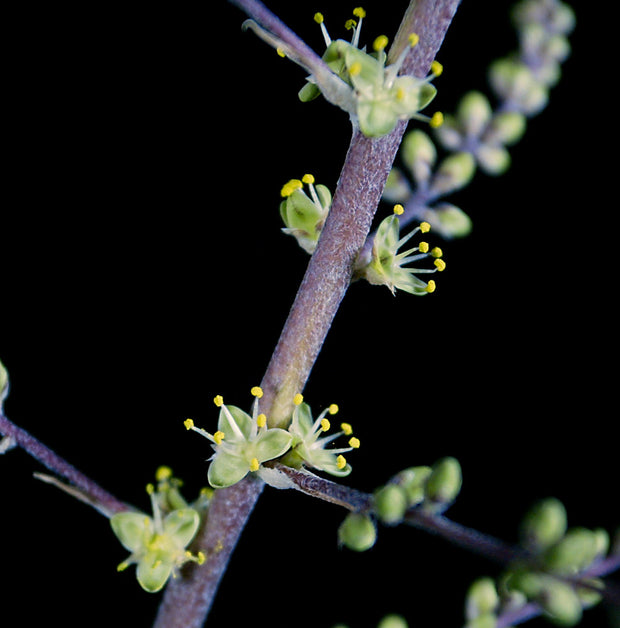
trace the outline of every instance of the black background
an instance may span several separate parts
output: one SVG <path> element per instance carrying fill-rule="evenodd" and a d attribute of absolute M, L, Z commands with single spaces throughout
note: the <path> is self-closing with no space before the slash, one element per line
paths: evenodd
<path fill-rule="evenodd" d="M 303 105 L 295 97 L 305 73 L 239 27 L 244 15 L 220 1 L 206 9 L 164 4 L 25 7 L 6 14 L 4 183 L 0 227 L 0 357 L 12 376 L 6 414 L 123 500 L 148 510 L 144 487 L 160 464 L 169 464 L 186 482 L 188 498 L 206 483 L 208 443 L 183 428 L 187 416 L 209 430 L 216 418 L 213 395 L 249 407 L 249 391 L 262 377 L 308 259 L 292 239 L 280 234 L 279 191 L 283 182 L 310 172 L 333 191 L 351 134 L 346 115 L 321 101 Z M 512 150 L 513 167 L 499 179 L 478 173 L 469 187 L 449 198 L 472 215 L 475 230 L 467 240 L 442 244 L 447 264 L 434 295 L 418 298 L 359 283 L 347 294 L 306 388 L 305 397 L 316 410 L 336 401 L 363 443 L 349 458 L 354 468 L 346 483 L 370 491 L 402 468 L 451 455 L 460 459 L 464 474 L 463 492 L 449 513 L 457 521 L 514 542 L 518 520 L 534 500 L 554 494 L 567 505 L 570 524 L 612 529 L 618 524 L 616 367 L 615 191 L 617 130 L 606 114 L 611 98 L 595 75 L 605 54 L 583 2 L 572 2 L 579 18 L 570 59 L 545 111 L 530 121 L 525 138 Z M 497 566 L 413 529 L 381 529 L 376 547 L 362 556 L 337 548 L 336 530 L 345 512 L 293 492 L 265 491 L 236 550 L 208 623 L 212 627 L 239 625 L 249 615 L 255 625 L 327 627 L 339 621 L 370 628 L 387 612 L 402 612 L 413 626 L 461 626 L 464 592 L 475 577 L 498 574 Z M 114 568 L 126 555 L 99 514 L 31 478 L 40 466 L 18 450 L 0 460 L 4 612 L 15 602 L 22 626 L 60 620 L 66 625 L 150 626 L 159 598 L 141 592 L 130 570 L 119 575 Z M 450 112 L 467 89 L 485 90 L 488 63 L 517 47 L 507 2 L 463 2 L 438 58 L 445 66 L 434 108 Z M 317 51 L 324 47 L 312 14 L 321 9 L 333 38 L 341 35 L 354 3 L 270 2 L 270 6 Z M 368 2 L 362 41 L 394 32 L 408 2 Z M 583 627 L 607 626 L 603 609 L 586 612 Z"/>

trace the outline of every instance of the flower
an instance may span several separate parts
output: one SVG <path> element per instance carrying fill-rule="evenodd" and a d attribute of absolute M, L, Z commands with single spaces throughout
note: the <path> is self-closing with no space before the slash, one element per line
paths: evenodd
<path fill-rule="evenodd" d="M 327 47 L 320 63 L 292 47 L 251 20 L 245 21 L 244 26 L 252 29 L 264 40 L 275 47 L 282 55 L 287 56 L 300 65 L 310 73 L 306 85 L 299 91 L 299 98 L 306 103 L 321 94 L 329 101 L 349 113 L 352 123 L 368 137 L 379 137 L 391 132 L 399 120 L 420 119 L 428 121 L 433 126 L 439 126 L 444 118 L 438 113 L 429 118 L 418 113 L 436 96 L 436 88 L 429 83 L 442 72 L 442 65 L 434 61 L 429 77 L 421 79 L 410 75 L 398 76 L 409 50 L 418 43 L 419 37 L 414 33 L 409 35 L 408 42 L 394 63 L 388 64 L 385 50 L 389 40 L 384 34 L 375 39 L 370 54 L 358 47 L 362 21 L 366 14 L 362 6 L 353 10 L 355 19 L 347 20 L 346 27 L 353 31 L 351 42 L 340 39 L 332 40 L 327 31 L 322 14 L 316 13 L 314 19 L 320 26 Z"/>
<path fill-rule="evenodd" d="M 140 512 L 120 512 L 110 517 L 110 523 L 114 533 L 124 547 L 131 552 L 130 556 L 118 565 L 118 571 L 122 571 L 132 564 L 137 564 L 136 577 L 142 588 L 148 592 L 156 592 L 162 589 L 170 576 L 175 577 L 178 569 L 189 560 L 203 565 L 205 557 L 201 551 L 194 555 L 186 549 L 198 530 L 200 519 L 198 511 L 189 507 L 175 508 L 167 512 L 162 506 L 180 498 L 180 495 L 168 496 L 167 489 L 157 490 L 150 483 L 146 488 L 151 500 L 153 517 Z"/>
<path fill-rule="evenodd" d="M 394 208 L 394 214 L 388 217 L 381 222 L 374 237 L 370 261 L 364 266 L 356 271 L 358 276 L 362 276 L 374 285 L 386 285 L 394 294 L 396 289 L 417 295 L 422 295 L 433 292 L 436 287 L 434 280 L 425 282 L 418 278 L 417 274 L 432 273 L 444 270 L 446 265 L 441 258 L 443 253 L 439 247 L 431 249 L 427 242 L 420 242 L 418 246 L 407 250 L 401 253 L 397 253 L 399 248 L 418 232 L 427 233 L 430 229 L 430 224 L 423 222 L 404 237 L 399 239 L 399 221 L 398 216 L 404 211 L 402 206 L 397 204 Z M 434 269 L 406 268 L 405 264 L 430 257 L 434 258 Z"/>
<path fill-rule="evenodd" d="M 351 471 L 351 467 L 342 454 L 346 453 L 361 446 L 358 438 L 352 436 L 352 429 L 349 423 L 341 423 L 341 431 L 335 433 L 330 436 L 320 438 L 321 434 L 329 430 L 332 426 L 326 415 L 335 415 L 338 411 L 338 407 L 334 404 L 323 410 L 316 420 L 313 419 L 310 406 L 303 402 L 302 395 L 297 395 L 294 400 L 295 404 L 291 423 L 288 429 L 292 436 L 291 451 L 282 462 L 291 466 L 307 465 L 340 477 L 348 475 Z M 327 448 L 328 444 L 342 435 L 350 436 L 347 448 Z"/>
<path fill-rule="evenodd" d="M 215 488 L 223 488 L 234 484 L 242 479 L 250 472 L 257 472 L 263 462 L 276 458 L 284 454 L 291 446 L 292 437 L 290 433 L 280 428 L 268 428 L 266 415 L 260 413 L 258 400 L 264 392 L 258 387 L 253 387 L 251 393 L 255 396 L 252 417 L 236 406 L 224 405 L 222 396 L 216 396 L 213 403 L 220 408 L 217 431 L 212 434 L 194 426 L 193 419 L 187 419 L 184 423 L 188 430 L 194 430 L 212 442 L 215 453 L 210 459 L 208 478 L 210 485 Z"/>
<path fill-rule="evenodd" d="M 295 237 L 300 245 L 307 253 L 312 254 L 316 246 L 318 239 L 331 205 L 332 196 L 330 190 L 324 185 L 318 184 L 314 185 L 314 176 L 307 174 L 301 179 L 291 179 L 281 188 L 281 195 L 284 199 L 280 205 L 280 212 L 282 219 L 286 226 L 282 231 L 287 234 Z M 303 189 L 303 184 L 307 185 L 310 195 L 309 197 Z"/>

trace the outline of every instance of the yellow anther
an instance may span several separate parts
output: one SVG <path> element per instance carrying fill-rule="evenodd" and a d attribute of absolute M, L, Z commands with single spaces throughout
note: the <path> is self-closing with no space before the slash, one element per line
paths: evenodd
<path fill-rule="evenodd" d="M 387 46 L 389 41 L 387 36 L 383 35 L 380 35 L 374 40 L 373 45 L 373 49 L 378 52 L 384 50 Z"/>
<path fill-rule="evenodd" d="M 404 207 L 400 204 L 396 204 L 393 209 L 394 214 L 395 214 L 399 216 L 403 214 L 404 212 Z"/>
<path fill-rule="evenodd" d="M 441 127 L 444 121 L 444 117 L 442 113 L 440 112 L 435 112 L 431 118 L 429 122 L 429 124 L 432 128 L 436 128 Z"/>
<path fill-rule="evenodd" d="M 430 231 L 431 227 L 429 223 L 427 222 L 421 222 L 419 226 L 420 230 L 422 233 L 426 233 Z"/>
<path fill-rule="evenodd" d="M 429 250 L 429 244 L 426 242 L 423 241 L 419 243 L 418 247 L 419 251 L 423 253 L 427 253 Z"/>
<path fill-rule="evenodd" d="M 260 429 L 261 428 L 265 427 L 267 420 L 267 418 L 265 414 L 262 413 L 257 416 L 257 425 Z"/>
<path fill-rule="evenodd" d="M 348 442 L 351 447 L 355 449 L 356 449 L 360 447 L 360 441 L 358 438 L 354 437 L 352 437 Z"/>
<path fill-rule="evenodd" d="M 433 262 L 435 266 L 439 272 L 443 271 L 446 267 L 446 263 L 441 259 L 437 259 Z"/>
<path fill-rule="evenodd" d="M 122 561 L 117 567 L 117 571 L 120 572 L 121 572 L 128 568 L 130 564 L 128 561 Z"/>
<path fill-rule="evenodd" d="M 296 190 L 302 189 L 303 185 L 301 180 L 297 179 L 291 179 L 283 186 L 280 193 L 282 197 L 288 197 L 292 195 Z"/>
<path fill-rule="evenodd" d="M 286 58 L 286 53 L 280 48 L 276 48 L 276 53 L 282 58 Z"/>
<path fill-rule="evenodd" d="M 302 178 L 302 182 L 306 184 L 314 184 L 315 180 L 314 176 L 311 174 L 305 174 Z"/>
<path fill-rule="evenodd" d="M 348 19 L 345 23 L 345 29 L 348 30 L 352 30 L 356 28 L 357 24 L 357 22 L 353 19 Z"/>
<path fill-rule="evenodd" d="M 255 456 L 250 462 L 250 464 L 249 468 L 251 472 L 256 472 L 259 468 L 259 463 L 258 459 Z"/>
<path fill-rule="evenodd" d="M 396 100 L 401 101 L 403 101 L 407 93 L 403 88 L 399 86 L 397 89 L 396 94 Z"/>
<path fill-rule="evenodd" d="M 172 469 L 167 466 L 160 466 L 156 471 L 155 475 L 156 481 L 161 482 L 170 479 L 172 476 Z"/>
<path fill-rule="evenodd" d="M 187 418 L 184 422 L 184 425 L 188 431 L 194 428 L 194 422 L 191 418 Z"/>
<path fill-rule="evenodd" d="M 213 438 L 216 444 L 220 446 L 221 442 L 225 439 L 225 433 L 219 430 L 213 434 Z"/>
<path fill-rule="evenodd" d="M 436 285 L 434 281 L 432 280 L 430 280 L 427 285 L 426 289 L 425 289 L 427 293 L 433 293 L 435 290 L 436 289 Z"/>
<path fill-rule="evenodd" d="M 348 423 L 343 422 L 340 427 L 344 434 L 348 436 L 352 434 L 353 430 L 352 431 L 352 426 Z"/>
<path fill-rule="evenodd" d="M 353 15 L 361 19 L 365 17 L 366 17 L 366 12 L 364 8 L 362 7 L 355 7 L 353 11 Z"/>
<path fill-rule="evenodd" d="M 408 39 L 410 47 L 412 47 L 416 46 L 419 42 L 419 35 L 415 33 L 411 33 L 408 37 Z"/>
<path fill-rule="evenodd" d="M 436 258 L 439 258 L 443 256 L 443 252 L 441 248 L 439 247 L 434 247 L 431 251 L 431 255 Z"/>
<path fill-rule="evenodd" d="M 303 396 L 301 393 L 297 393 L 294 397 L 293 399 L 293 403 L 298 406 L 299 405 L 303 402 Z"/>
<path fill-rule="evenodd" d="M 329 430 L 331 426 L 330 422 L 327 418 L 323 418 L 321 421 L 321 429 L 326 432 L 327 431 Z"/>
<path fill-rule="evenodd" d="M 331 404 L 328 409 L 328 411 L 330 415 L 334 415 L 338 413 L 339 409 L 338 405 L 336 404 Z"/>
<path fill-rule="evenodd" d="M 324 19 L 324 17 L 322 13 L 318 12 L 314 14 L 314 21 L 318 24 L 319 24 L 323 23 Z"/>
<path fill-rule="evenodd" d="M 146 493 L 150 495 L 154 493 L 154 485 L 151 483 L 150 483 L 146 485 Z"/>
<path fill-rule="evenodd" d="M 350 76 L 356 76 L 360 74 L 362 69 L 362 66 L 360 62 L 357 61 L 350 65 L 349 72 Z"/>
<path fill-rule="evenodd" d="M 199 551 L 196 556 L 196 561 L 198 565 L 201 565 L 205 563 L 206 561 L 206 557 L 204 553 L 205 552 Z"/>
<path fill-rule="evenodd" d="M 220 395 L 216 395 L 213 400 L 214 404 L 218 407 L 221 407 L 223 404 L 223 397 Z"/>
<path fill-rule="evenodd" d="M 437 61 L 436 60 L 431 63 L 431 72 L 437 77 L 441 75 L 443 71 L 443 65 Z"/>
<path fill-rule="evenodd" d="M 336 460 L 336 462 L 337 468 L 341 470 L 344 469 L 347 463 L 346 460 L 343 455 L 339 454 Z"/>
<path fill-rule="evenodd" d="M 258 386 L 254 386 L 251 390 L 251 394 L 255 397 L 260 398 L 263 396 L 263 392 L 262 388 Z"/>

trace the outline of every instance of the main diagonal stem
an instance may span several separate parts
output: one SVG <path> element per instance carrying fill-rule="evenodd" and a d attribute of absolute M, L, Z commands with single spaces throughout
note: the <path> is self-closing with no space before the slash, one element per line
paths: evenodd
<path fill-rule="evenodd" d="M 366 239 L 387 178 L 407 124 L 403 121 L 386 137 L 371 139 L 358 132 L 354 132 L 333 200 L 329 215 L 261 384 L 264 391 L 261 407 L 270 419 L 271 425 L 282 425 L 291 412 L 293 395 L 303 389 L 341 302 L 350 284 L 353 264 Z M 232 552 L 250 514 L 262 490 L 262 484 L 249 477 L 226 489 L 215 491 L 206 524 L 196 537 L 195 545 L 207 554 L 207 562 L 199 568 L 191 567 L 169 584 L 154 624 L 155 628 L 198 628 L 203 625 Z M 414 0 L 404 19 L 401 31 L 417 32 L 421 43 L 413 49 L 405 65 L 408 74 L 426 76 L 460 0 Z M 263 5 L 255 0 L 230 0 L 257 20 L 270 14 Z M 295 37 L 287 30 L 288 43 L 295 46 Z M 270 15 L 270 24 L 276 23 Z"/>

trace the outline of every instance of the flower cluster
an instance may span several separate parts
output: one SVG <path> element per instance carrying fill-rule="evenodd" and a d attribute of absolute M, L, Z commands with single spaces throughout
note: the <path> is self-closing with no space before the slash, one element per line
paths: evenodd
<path fill-rule="evenodd" d="M 258 401 L 263 394 L 262 389 L 257 386 L 251 389 L 255 399 L 251 416 L 236 406 L 224 405 L 222 396 L 216 396 L 214 402 L 220 409 L 217 432 L 211 434 L 195 426 L 192 419 L 187 419 L 184 424 L 188 430 L 194 430 L 211 441 L 215 452 L 210 459 L 208 478 L 210 485 L 215 488 L 224 488 L 241 480 L 249 473 L 257 473 L 269 482 L 269 474 L 262 468 L 263 463 L 287 455 L 281 460 L 285 464 L 299 468 L 305 465 L 339 476 L 346 476 L 352 469 L 342 454 L 359 447 L 361 441 L 352 435 L 352 427 L 346 423 L 341 423 L 341 431 L 331 436 L 319 438 L 322 433 L 330 429 L 330 423 L 326 416 L 335 414 L 339 409 L 333 403 L 314 420 L 309 406 L 303 402 L 302 394 L 297 394 L 294 399 L 295 407 L 288 430 L 280 428 L 269 428 L 265 414 L 260 413 Z M 326 448 L 328 444 L 343 434 L 350 436 L 348 448 Z"/>
<path fill-rule="evenodd" d="M 496 582 L 490 578 L 481 578 L 473 583 L 468 592 L 465 609 L 467 621 L 466 628 L 475 628 L 494 625 L 503 612 L 513 615 L 530 600 L 539 604 L 545 616 L 557 625 L 568 626 L 576 625 L 581 620 L 583 609 L 590 607 L 600 601 L 603 582 L 590 573 L 593 566 L 605 556 L 610 545 L 608 533 L 601 529 L 592 530 L 581 527 L 568 528 L 565 508 L 559 500 L 550 497 L 534 505 L 522 522 L 520 533 L 524 557 L 514 562 Z"/>
<path fill-rule="evenodd" d="M 310 72 L 307 84 L 298 92 L 301 101 L 309 101 L 321 94 L 329 101 L 349 113 L 351 120 L 368 137 L 378 137 L 391 133 L 399 120 L 420 119 L 427 121 L 433 126 L 439 126 L 443 119 L 439 112 L 429 118 L 419 113 L 432 101 L 436 94 L 436 89 L 430 82 L 442 73 L 442 67 L 438 62 L 434 62 L 429 76 L 423 79 L 412 76 L 398 76 L 410 48 L 418 43 L 419 37 L 413 33 L 409 35 L 408 42 L 394 63 L 388 64 L 387 48 L 388 38 L 383 35 L 375 38 L 370 54 L 358 47 L 362 21 L 366 14 L 362 6 L 353 10 L 354 19 L 347 21 L 346 27 L 353 31 L 351 42 L 340 39 L 332 40 L 328 34 L 322 13 L 315 14 L 315 21 L 320 24 L 327 48 L 322 58 L 324 64 L 317 65 L 302 57 L 285 43 L 250 20 L 245 23 L 266 41 Z"/>
<path fill-rule="evenodd" d="M 287 234 L 295 237 L 300 247 L 310 254 L 314 251 L 321 231 L 330 208 L 332 198 L 330 190 L 324 185 L 315 183 L 314 175 L 306 174 L 300 179 L 291 179 L 281 188 L 281 195 L 284 199 L 280 205 L 280 214 L 286 227 L 281 230 Z M 303 189 L 304 183 L 308 188 L 310 196 Z"/>
<path fill-rule="evenodd" d="M 172 477 L 172 471 L 167 467 L 160 467 L 156 474 L 158 485 L 157 489 L 151 484 L 147 485 L 147 492 L 151 498 L 152 516 L 139 512 L 120 512 L 110 517 L 110 524 L 114 533 L 124 547 L 131 552 L 130 556 L 118 566 L 118 571 L 123 571 L 132 564 L 137 564 L 136 576 L 141 587 L 148 592 L 160 591 L 170 577 L 175 577 L 178 569 L 190 560 L 202 565 L 205 561 L 205 555 L 201 552 L 195 555 L 186 549 L 195 536 L 200 523 L 200 511 L 206 507 L 207 495 L 203 492 L 197 503 L 190 507 L 179 492 L 180 482 Z"/>
<path fill-rule="evenodd" d="M 383 220 L 376 231 L 369 260 L 359 260 L 356 269 L 356 276 L 365 278 L 368 282 L 374 285 L 386 285 L 393 293 L 398 289 L 416 295 L 423 295 L 433 292 L 437 286 L 433 280 L 425 282 L 416 275 L 431 273 L 444 270 L 446 266 L 442 258 L 442 251 L 438 246 L 431 249 L 427 242 L 419 242 L 417 246 L 398 253 L 403 245 L 419 232 L 426 233 L 431 229 L 429 223 L 424 222 L 403 237 L 399 238 L 400 225 L 398 217 L 404 210 L 402 206 L 397 204 L 394 209 L 394 213 Z M 405 266 L 412 262 L 428 258 L 434 258 L 433 268 L 414 268 Z"/>

